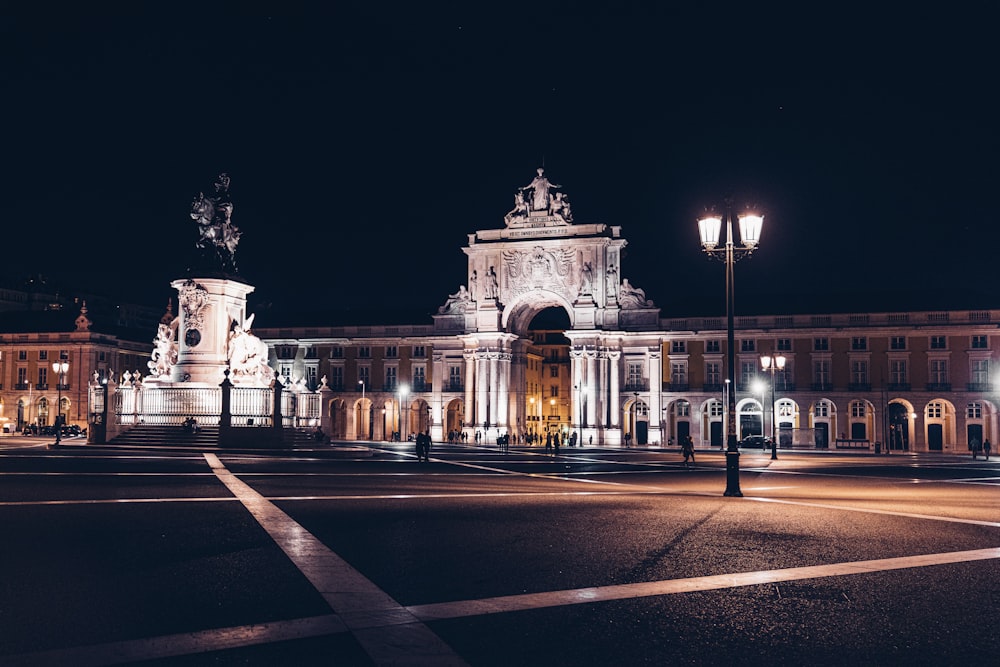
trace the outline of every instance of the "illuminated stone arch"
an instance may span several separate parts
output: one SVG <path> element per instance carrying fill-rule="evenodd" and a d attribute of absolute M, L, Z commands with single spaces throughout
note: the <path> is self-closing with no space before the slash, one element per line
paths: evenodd
<path fill-rule="evenodd" d="M 359 398 L 353 403 L 352 410 L 353 419 L 351 424 L 355 440 L 370 440 L 374 439 L 373 435 L 374 425 L 374 405 L 372 401 L 368 396 L 363 399 Z"/>
<path fill-rule="evenodd" d="M 808 427 L 813 429 L 816 447 L 821 448 L 829 447 L 833 440 L 839 437 L 838 426 L 838 414 L 836 403 L 830 398 L 822 397 L 813 402 L 810 406 L 808 411 L 809 421 Z"/>
<path fill-rule="evenodd" d="M 901 398 L 895 398 L 889 401 L 887 408 L 888 434 L 886 438 L 886 445 L 889 451 L 905 451 L 913 449 L 915 441 L 916 415 L 915 407 L 912 402 Z"/>
<path fill-rule="evenodd" d="M 511 303 L 506 305 L 501 321 L 502 326 L 505 331 L 522 336 L 526 335 L 533 320 L 538 314 L 547 309 L 553 307 L 562 309 L 568 314 L 571 328 L 575 327 L 574 309 L 571 303 L 562 296 L 552 291 L 541 289 L 536 289 L 517 296 Z"/>
<path fill-rule="evenodd" d="M 957 441 L 957 425 L 955 405 L 950 401 L 941 397 L 929 399 L 924 407 L 923 413 L 924 421 L 924 439 L 927 451 L 942 451 L 955 448 Z"/>
<path fill-rule="evenodd" d="M 346 402 L 340 398 L 336 398 L 331 400 L 328 406 L 328 412 L 330 419 L 330 437 L 333 439 L 342 439 L 346 438 L 347 430 L 347 409 Z"/>

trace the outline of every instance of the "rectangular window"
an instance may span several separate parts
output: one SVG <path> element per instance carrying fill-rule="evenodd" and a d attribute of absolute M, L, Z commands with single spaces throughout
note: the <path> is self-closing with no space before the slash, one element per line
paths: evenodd
<path fill-rule="evenodd" d="M 690 402 L 683 400 L 679 401 L 675 404 L 675 415 L 679 417 L 690 417 Z"/>
<path fill-rule="evenodd" d="M 970 419 L 981 419 L 983 413 L 982 408 L 982 404 L 977 402 L 969 403 L 967 407 L 967 412 L 966 416 Z"/>
<path fill-rule="evenodd" d="M 358 377 L 359 381 L 363 382 L 366 387 L 371 387 L 371 368 L 368 366 L 362 366 L 358 368 Z"/>
<path fill-rule="evenodd" d="M 890 350 L 906 350 L 906 336 L 891 336 L 890 339 Z"/>
<path fill-rule="evenodd" d="M 344 350 L 342 346 L 335 346 L 331 348 L 330 357 L 334 359 L 342 359 L 344 356 Z"/>
<path fill-rule="evenodd" d="M 890 383 L 896 385 L 904 385 L 908 383 L 907 363 L 906 360 L 890 360 Z"/>
<path fill-rule="evenodd" d="M 722 385 L 721 372 L 721 364 L 714 362 L 707 362 L 705 366 L 705 382 L 709 385 Z"/>
<path fill-rule="evenodd" d="M 818 338 L 814 338 L 814 343 L 813 347 L 814 351 L 829 351 L 829 339 L 825 337 Z"/>
<path fill-rule="evenodd" d="M 830 371 L 830 361 L 825 359 L 818 359 L 813 361 L 813 383 L 820 386 L 829 386 L 831 382 Z"/>
<path fill-rule="evenodd" d="M 757 361 L 740 361 L 740 372 L 739 383 L 741 387 L 748 388 L 757 376 Z"/>
<path fill-rule="evenodd" d="M 98 361 L 101 362 L 105 362 L 106 360 L 106 352 L 101 350 L 98 354 Z"/>
<path fill-rule="evenodd" d="M 368 346 L 362 346 L 358 348 L 358 357 L 367 359 L 371 357 L 371 348 Z"/>
<path fill-rule="evenodd" d="M 46 367 L 38 367 L 38 383 L 41 387 L 47 385 L 47 373 L 48 371 Z"/>
<path fill-rule="evenodd" d="M 932 359 L 930 362 L 930 382 L 933 384 L 945 384 L 949 382 L 948 363 L 946 359 Z"/>
<path fill-rule="evenodd" d="M 971 371 L 971 379 L 974 384 L 981 385 L 988 385 L 990 381 L 989 359 L 984 359 L 982 360 L 972 360 Z"/>
<path fill-rule="evenodd" d="M 933 402 L 928 404 L 927 409 L 927 417 L 931 419 L 942 419 L 944 411 L 943 404 L 939 402 Z"/>
<path fill-rule="evenodd" d="M 426 382 L 425 369 L 422 365 L 413 369 L 413 383 L 415 391 L 422 391 L 426 390 Z"/>
<path fill-rule="evenodd" d="M 718 340 L 709 340 L 705 342 L 705 353 L 719 353 L 721 350 L 721 342 Z"/>
<path fill-rule="evenodd" d="M 977 335 L 973 336 L 972 335 L 971 346 L 974 349 L 988 349 L 988 337 L 985 335 Z"/>
<path fill-rule="evenodd" d="M 46 361 L 48 358 L 48 351 L 46 350 L 40 350 L 38 355 L 38 359 L 41 361 Z"/>
<path fill-rule="evenodd" d="M 330 370 L 330 381 L 329 385 L 332 390 L 339 391 L 343 390 L 344 386 L 344 367 L 332 367 Z"/>
<path fill-rule="evenodd" d="M 19 367 L 17 370 L 17 384 L 22 386 L 28 383 L 27 376 L 27 368 Z"/>
<path fill-rule="evenodd" d="M 756 351 L 756 341 L 753 339 L 742 339 L 740 342 L 740 352 L 752 352 Z"/>
<path fill-rule="evenodd" d="M 554 398 L 558 397 L 558 392 L 559 388 L 558 385 L 550 385 L 550 397 Z"/>
<path fill-rule="evenodd" d="M 945 336 L 930 336 L 930 349 L 947 349 L 946 338 Z"/>
<path fill-rule="evenodd" d="M 820 401 L 816 403 L 814 410 L 814 417 L 821 417 L 825 418 L 829 416 L 829 404 L 825 401 Z"/>
<path fill-rule="evenodd" d="M 317 351 L 315 347 L 311 346 L 306 348 L 304 354 L 304 358 L 309 359 L 317 359 L 318 357 Z"/>
<path fill-rule="evenodd" d="M 317 386 L 318 382 L 318 367 L 314 365 L 309 365 L 305 367 L 306 375 L 306 379 L 307 385 L 310 389 L 314 390 Z"/>
<path fill-rule="evenodd" d="M 426 350 L 425 346 L 413 346 L 413 358 L 426 358 Z"/>
<path fill-rule="evenodd" d="M 386 349 L 386 355 L 385 353 L 386 358 L 398 358 L 398 346 L 387 346 Z"/>
<path fill-rule="evenodd" d="M 709 413 L 711 417 L 722 417 L 725 407 L 722 402 L 717 400 L 714 400 L 709 403 Z"/>
<path fill-rule="evenodd" d="M 385 368 L 385 391 L 395 391 L 397 384 L 397 368 L 393 366 Z"/>
<path fill-rule="evenodd" d="M 449 367 L 449 388 L 454 391 L 462 388 L 462 382 L 461 367 L 456 365 Z"/>
<path fill-rule="evenodd" d="M 683 362 L 671 362 L 671 383 L 675 385 L 686 385 L 688 381 L 687 378 L 687 364 Z"/>
<path fill-rule="evenodd" d="M 866 337 L 852 337 L 851 342 L 851 349 L 855 351 L 864 351 L 868 349 Z"/>
<path fill-rule="evenodd" d="M 776 350 L 781 351 L 788 352 L 792 350 L 792 342 L 790 338 L 779 338 L 776 342 Z"/>
<path fill-rule="evenodd" d="M 687 352 L 686 341 L 672 341 L 671 348 L 671 353 L 678 354 L 682 354 Z"/>
<path fill-rule="evenodd" d="M 627 388 L 637 388 L 641 387 L 643 378 L 642 373 L 642 363 L 630 363 L 628 365 L 628 377 Z"/>
<path fill-rule="evenodd" d="M 293 368 L 292 364 L 281 364 L 280 368 L 280 372 L 286 383 L 290 380 Z"/>
<path fill-rule="evenodd" d="M 22 361 L 26 361 L 27 359 L 28 353 L 27 355 L 27 350 L 19 350 L 18 353 L 18 360 Z"/>
<path fill-rule="evenodd" d="M 859 401 L 855 401 L 851 403 L 851 409 L 852 417 L 859 418 L 864 418 L 866 415 L 866 408 L 865 403 Z"/>
<path fill-rule="evenodd" d="M 851 383 L 858 385 L 865 385 L 869 383 L 868 361 L 864 360 L 852 360 L 851 365 Z"/>
<path fill-rule="evenodd" d="M 550 368 L 550 377 L 555 378 L 559 377 L 559 367 L 556 365 L 551 365 Z"/>

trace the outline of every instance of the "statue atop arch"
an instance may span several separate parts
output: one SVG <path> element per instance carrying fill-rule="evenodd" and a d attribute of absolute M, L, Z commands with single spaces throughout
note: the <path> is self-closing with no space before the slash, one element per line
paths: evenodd
<path fill-rule="evenodd" d="M 572 220 L 570 204 L 567 195 L 562 192 L 552 192 L 553 190 L 562 189 L 561 185 L 553 183 L 546 177 L 544 168 L 538 168 L 535 176 L 531 183 L 518 189 L 514 198 L 514 208 L 504 216 L 507 226 L 515 226 L 526 223 L 559 224 L 569 224 Z"/>

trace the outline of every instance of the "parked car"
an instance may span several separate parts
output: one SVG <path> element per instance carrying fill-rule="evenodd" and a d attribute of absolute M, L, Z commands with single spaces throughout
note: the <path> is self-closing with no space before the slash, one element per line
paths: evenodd
<path fill-rule="evenodd" d="M 743 438 L 739 443 L 741 448 L 746 448 L 769 449 L 771 448 L 771 439 L 772 438 L 760 435 L 750 435 Z"/>

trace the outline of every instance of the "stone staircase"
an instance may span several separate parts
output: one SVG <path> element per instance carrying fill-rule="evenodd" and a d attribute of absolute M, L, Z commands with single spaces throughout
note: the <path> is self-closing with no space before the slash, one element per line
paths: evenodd
<path fill-rule="evenodd" d="M 201 427 L 194 434 L 179 425 L 142 425 L 136 426 L 112 439 L 108 444 L 123 446 L 158 446 L 168 448 L 214 449 L 220 447 L 220 435 L 218 427 Z M 309 430 L 302 429 L 284 429 L 279 447 L 285 449 L 312 448 L 318 446 Z M 264 429 L 260 429 L 259 447 L 270 447 L 273 441 L 266 436 L 273 435 L 269 430 L 265 434 Z M 239 435 L 252 435 L 243 428 Z M 254 445 L 245 443 L 241 448 Z"/>

